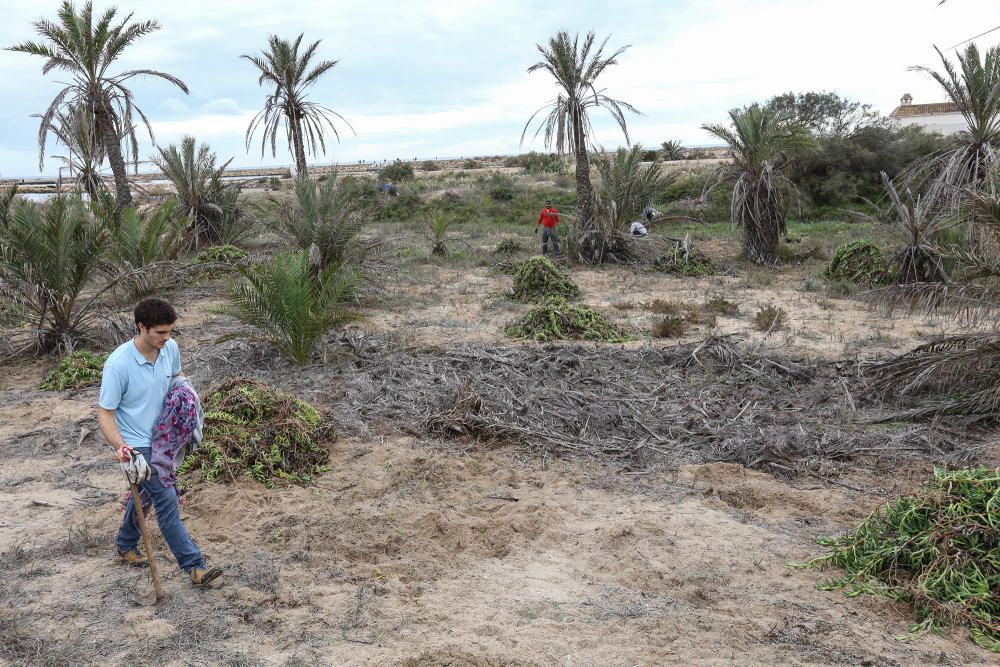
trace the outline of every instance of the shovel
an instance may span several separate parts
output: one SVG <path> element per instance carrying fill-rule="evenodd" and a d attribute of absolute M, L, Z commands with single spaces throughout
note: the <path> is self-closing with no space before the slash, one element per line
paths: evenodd
<path fill-rule="evenodd" d="M 142 539 L 144 550 L 147 557 L 153 584 L 153 588 L 149 589 L 133 598 L 138 605 L 145 606 L 152 606 L 164 599 L 165 595 L 159 575 L 152 548 L 152 542 L 146 524 L 138 486 L 130 483 L 131 494 Z M 154 470 L 152 474 L 157 474 Z"/>
<path fill-rule="evenodd" d="M 133 599 L 135 603 L 141 606 L 152 606 L 164 599 L 165 595 L 156 565 L 152 547 L 152 541 L 145 520 L 144 512 L 142 507 L 138 485 L 130 482 L 130 491 L 143 544 L 144 552 L 148 561 L 153 584 L 153 588 L 135 596 Z M 157 474 L 155 470 L 151 474 Z"/>

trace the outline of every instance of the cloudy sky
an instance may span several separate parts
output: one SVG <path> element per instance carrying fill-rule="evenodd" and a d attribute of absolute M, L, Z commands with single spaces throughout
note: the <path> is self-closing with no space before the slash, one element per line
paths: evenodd
<path fill-rule="evenodd" d="M 149 67 L 170 72 L 189 84 L 189 96 L 158 79 L 136 84 L 137 101 L 151 120 L 156 141 L 163 146 L 191 133 L 238 167 L 292 162 L 283 143 L 276 157 L 261 156 L 259 142 L 247 152 L 243 134 L 266 93 L 257 86 L 253 65 L 238 56 L 260 52 L 271 32 L 290 39 L 303 31 L 307 40 L 321 40 L 320 57 L 341 61 L 312 89 L 311 97 L 345 115 L 357 134 L 342 126 L 342 141 L 311 162 L 324 163 L 400 158 L 517 153 L 524 122 L 556 92 L 547 74 L 525 72 L 539 58 L 535 45 L 561 29 L 610 35 L 609 48 L 632 45 L 601 80 L 610 95 L 629 101 L 644 114 L 628 119 L 632 139 L 652 146 L 672 137 L 692 146 L 713 143 L 700 124 L 723 121 L 728 109 L 788 91 L 830 90 L 890 112 L 905 91 L 917 102 L 942 101 L 942 94 L 926 76 L 907 70 L 911 65 L 941 65 L 932 47 L 947 49 L 1000 23 L 1000 3 L 978 0 L 868 0 L 619 0 L 615 1 L 453 0 L 369 1 L 167 0 L 157 3 L 123 0 L 116 6 L 140 19 L 157 18 L 163 28 L 127 50 L 121 68 Z M 37 120 L 30 116 L 43 110 L 59 88 L 57 74 L 42 75 L 40 58 L 0 51 L 0 79 L 5 83 L 0 113 L 0 177 L 38 175 Z M 0 46 L 34 38 L 33 21 L 40 17 L 55 19 L 58 2 L 1 0 Z M 623 142 L 621 135 L 600 115 L 594 117 L 598 143 L 611 147 Z M 998 43 L 1000 30 L 977 40 L 982 47 Z M 54 174 L 57 162 L 47 158 L 43 174 Z M 542 148 L 540 142 L 527 142 L 524 150 Z M 147 141 L 141 153 L 148 156 L 153 146 Z M 111 3 L 96 0 L 98 10 Z"/>

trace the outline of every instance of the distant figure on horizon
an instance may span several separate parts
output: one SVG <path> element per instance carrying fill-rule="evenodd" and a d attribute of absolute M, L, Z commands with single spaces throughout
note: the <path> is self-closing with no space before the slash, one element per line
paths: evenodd
<path fill-rule="evenodd" d="M 536 234 L 540 225 L 542 228 L 542 254 L 546 255 L 548 251 L 548 242 L 551 237 L 553 244 L 555 256 L 560 256 L 560 247 L 555 228 L 560 222 L 558 211 L 552 205 L 551 200 L 546 200 L 545 205 L 540 214 L 535 229 Z"/>

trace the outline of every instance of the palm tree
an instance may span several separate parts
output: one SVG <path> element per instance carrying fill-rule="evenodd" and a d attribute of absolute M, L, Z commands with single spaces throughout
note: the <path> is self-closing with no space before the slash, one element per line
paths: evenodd
<path fill-rule="evenodd" d="M 924 66 L 911 68 L 927 74 L 937 82 L 955 105 L 967 123 L 967 128 L 957 134 L 945 148 L 916 163 L 906 170 L 903 177 L 906 184 L 921 185 L 932 179 L 941 179 L 948 187 L 954 205 L 959 205 L 967 190 L 978 191 L 991 171 L 1000 169 L 1000 45 L 987 50 L 982 58 L 974 42 L 966 48 L 964 53 L 957 53 L 958 68 L 935 47 L 944 67 L 941 73 Z M 982 236 L 989 228 L 973 219 L 968 230 L 973 241 L 986 241 L 990 238 Z"/>
<path fill-rule="evenodd" d="M 626 234 L 632 221 L 639 219 L 645 208 L 662 189 L 678 177 L 674 174 L 666 174 L 658 163 L 644 164 L 643 159 L 645 151 L 639 143 L 629 149 L 619 148 L 613 155 L 600 151 L 594 162 L 600 177 L 597 197 L 600 221 L 610 225 L 609 233 Z"/>
<path fill-rule="evenodd" d="M 223 180 L 224 172 L 231 160 L 217 167 L 215 154 L 207 144 L 196 145 L 195 137 L 184 136 L 180 146 L 172 144 L 166 148 L 158 147 L 159 154 L 151 158 L 173 185 L 180 205 L 177 211 L 178 217 L 186 218 L 196 246 L 201 242 L 232 244 L 241 240 L 249 232 L 250 220 L 241 209 L 238 200 L 242 187 L 239 182 L 228 183 Z"/>
<path fill-rule="evenodd" d="M 270 342 L 296 365 L 306 364 L 323 336 L 333 329 L 348 323 L 365 319 L 348 306 L 360 286 L 361 274 L 358 268 L 332 264 L 319 271 L 314 266 L 307 251 L 274 256 L 268 263 L 248 268 L 239 268 L 245 281 L 232 285 L 229 296 L 230 304 L 224 311 L 254 328 L 254 333 L 244 334 L 252 339 Z"/>
<path fill-rule="evenodd" d="M 731 127 L 715 124 L 704 124 L 702 128 L 729 144 L 733 163 L 721 166 L 717 173 L 720 182 L 733 183 L 731 218 L 733 225 L 743 228 L 745 254 L 753 263 L 771 265 L 776 263 L 780 235 L 786 232 L 786 219 L 785 194 L 791 185 L 781 172 L 787 161 L 787 154 L 800 149 L 811 149 L 816 143 L 806 128 L 793 120 L 791 116 L 779 113 L 755 103 L 741 110 L 730 110 Z"/>
<path fill-rule="evenodd" d="M 571 39 L 567 31 L 560 31 L 545 45 L 536 45 L 543 59 L 527 69 L 529 73 L 542 69 L 549 72 L 555 80 L 558 90 L 556 98 L 535 112 L 525 125 L 521 138 L 522 143 L 531 124 L 540 113 L 547 110 L 547 114 L 539 123 L 535 136 L 543 132 L 546 149 L 554 146 L 558 153 L 571 152 L 575 154 L 577 191 L 576 248 L 578 259 L 587 262 L 602 262 L 605 240 L 594 230 L 593 199 L 588 151 L 592 129 L 588 110 L 597 107 L 606 109 L 619 125 L 628 144 L 629 138 L 623 111 L 640 113 L 626 102 L 612 98 L 596 87 L 596 80 L 608 67 L 617 63 L 617 59 L 629 46 L 623 46 L 610 55 L 603 54 L 608 38 L 595 48 L 596 35 L 591 30 L 580 46 L 579 35 Z"/>
<path fill-rule="evenodd" d="M 134 69 L 113 75 L 108 72 L 126 48 L 142 37 L 159 29 L 160 25 L 154 20 L 130 24 L 131 14 L 115 23 L 116 8 L 107 9 L 94 23 L 93 2 L 88 0 L 78 14 L 72 2 L 63 1 L 58 13 L 59 24 L 41 18 L 34 23 L 36 31 L 45 41 L 41 43 L 28 41 L 12 46 L 7 50 L 45 57 L 47 61 L 42 68 L 43 75 L 55 69 L 66 73 L 72 78 L 55 97 L 41 119 L 38 139 L 40 156 L 44 155 L 46 136 L 55 126 L 58 112 L 67 106 L 84 107 L 93 114 L 102 149 L 106 152 L 115 181 L 118 211 L 131 204 L 132 198 L 128 182 L 126 165 L 121 145 L 126 142 L 133 164 L 138 165 L 138 143 L 135 130 L 135 114 L 140 118 L 152 138 L 152 129 L 145 115 L 135 102 L 133 93 L 125 84 L 135 77 L 152 77 L 164 79 L 187 93 L 188 89 L 184 82 L 170 74 L 150 69 Z"/>
<path fill-rule="evenodd" d="M 273 35 L 269 37 L 269 48 L 259 56 L 241 55 L 255 65 L 260 73 L 258 85 L 274 85 L 274 90 L 265 100 L 264 107 L 254 118 L 247 129 L 246 142 L 248 150 L 257 127 L 262 126 L 261 156 L 270 142 L 272 156 L 276 156 L 276 143 L 279 125 L 284 120 L 286 139 L 294 158 L 298 175 L 307 175 L 306 146 L 314 157 L 318 149 L 325 154 L 324 126 L 328 127 L 339 142 L 339 134 L 333 120 L 333 116 L 344 122 L 354 132 L 350 125 L 341 115 L 322 105 L 307 99 L 307 90 L 325 73 L 334 67 L 339 61 L 322 60 L 309 69 L 320 41 L 313 42 L 300 54 L 299 50 L 303 37 L 301 33 L 293 43 Z"/>
<path fill-rule="evenodd" d="M 663 155 L 663 159 L 666 161 L 674 161 L 683 159 L 684 155 L 681 141 L 676 140 L 663 141 L 661 148 Z"/>
<path fill-rule="evenodd" d="M 68 154 L 51 156 L 62 161 L 63 167 L 67 169 L 72 180 L 77 186 L 88 194 L 92 202 L 96 202 L 102 193 L 106 192 L 104 181 L 99 172 L 105 157 L 103 142 L 98 133 L 94 115 L 88 107 L 71 105 L 57 112 L 51 130 L 58 142 L 64 145 Z"/>

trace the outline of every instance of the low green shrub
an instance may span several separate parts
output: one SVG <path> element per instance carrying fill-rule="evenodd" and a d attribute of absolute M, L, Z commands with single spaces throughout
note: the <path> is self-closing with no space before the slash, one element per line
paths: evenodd
<path fill-rule="evenodd" d="M 576 298 L 580 292 L 579 286 L 567 277 L 549 260 L 542 256 L 534 256 L 516 265 L 513 269 L 513 289 L 511 295 L 513 299 L 524 302 L 541 301 L 550 297 L 561 297 L 565 299 Z"/>
<path fill-rule="evenodd" d="M 739 314 L 739 306 L 721 296 L 715 296 L 705 302 L 705 309 L 710 312 L 723 315 L 732 316 Z"/>
<path fill-rule="evenodd" d="M 69 389 L 78 389 L 99 384 L 101 380 L 103 368 L 107 355 L 96 355 L 87 351 L 76 351 L 64 356 L 54 370 L 47 375 L 39 386 L 41 390 L 58 391 Z"/>
<path fill-rule="evenodd" d="M 990 651 L 1000 652 L 1000 539 L 1000 468 L 949 470 L 938 468 L 920 492 L 895 499 L 878 508 L 854 530 L 841 537 L 817 540 L 831 552 L 797 567 L 823 568 L 834 567 L 844 570 L 844 576 L 819 586 L 822 590 L 845 589 L 848 598 L 870 593 L 913 606 L 917 614 L 917 622 L 908 629 L 910 635 L 957 625 L 968 626 L 972 640 Z"/>
<path fill-rule="evenodd" d="M 413 180 L 414 176 L 414 170 L 411 163 L 402 161 L 398 159 L 384 167 L 378 172 L 378 177 L 380 181 L 394 183 L 403 182 Z"/>
<path fill-rule="evenodd" d="M 513 338 L 534 340 L 538 342 L 546 342 L 571 339 L 613 343 L 619 343 L 634 339 L 633 336 L 610 321 L 602 314 L 590 307 L 581 305 L 569 305 L 564 298 L 554 297 L 533 308 L 518 321 L 506 329 L 506 334 Z"/>
<path fill-rule="evenodd" d="M 324 446 L 336 439 L 336 434 L 315 408 L 303 401 L 260 382 L 245 378 L 232 378 L 224 381 L 209 391 L 204 405 L 205 413 L 204 433 L 201 447 L 186 458 L 179 471 L 181 475 L 195 474 L 208 481 L 248 478 L 270 487 L 280 484 L 309 484 L 316 475 L 328 470 L 329 453 Z"/>
<path fill-rule="evenodd" d="M 876 245 L 866 239 L 858 239 L 842 245 L 838 248 L 823 274 L 824 278 L 830 281 L 847 281 L 864 286 L 871 286 L 884 283 L 889 279 L 890 272 L 888 263 L 884 252 Z"/>

